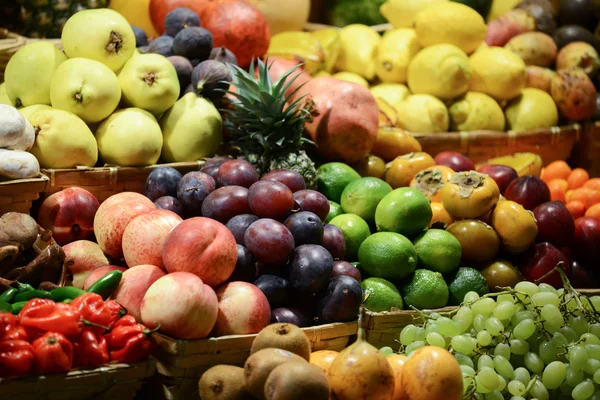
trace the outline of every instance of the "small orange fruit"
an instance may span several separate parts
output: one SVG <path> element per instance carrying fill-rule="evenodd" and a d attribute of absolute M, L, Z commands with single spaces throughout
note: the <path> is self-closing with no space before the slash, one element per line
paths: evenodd
<path fill-rule="evenodd" d="M 580 168 L 576 168 L 572 170 L 567 179 L 568 184 L 570 189 L 576 189 L 581 187 L 589 180 L 589 176 L 588 172 L 584 169 Z"/>
<path fill-rule="evenodd" d="M 541 174 L 541 179 L 547 182 L 554 179 L 562 179 L 566 180 L 568 178 L 572 171 L 569 165 L 565 161 L 559 160 L 551 163 L 544 167 Z"/>
<path fill-rule="evenodd" d="M 595 204 L 600 203 L 600 191 L 595 190 L 583 187 L 574 190 L 573 191 L 569 198 L 569 201 L 580 201 L 584 203 L 586 209 L 590 207 Z"/>
<path fill-rule="evenodd" d="M 566 207 L 569 211 L 574 219 L 576 219 L 584 216 L 586 210 L 585 205 L 583 202 L 575 200 L 576 201 L 569 201 L 566 203 Z"/>
<path fill-rule="evenodd" d="M 590 178 L 583 186 L 583 187 L 592 189 L 596 190 L 600 190 L 600 178 Z"/>
<path fill-rule="evenodd" d="M 551 201 L 560 201 L 564 203 L 566 202 L 566 193 L 568 189 L 568 182 L 564 179 L 553 179 L 549 181 L 548 180 L 547 185 L 551 194 Z"/>
<path fill-rule="evenodd" d="M 600 219 L 600 204 L 595 204 L 588 208 L 585 213 L 585 217 L 592 217 Z"/>

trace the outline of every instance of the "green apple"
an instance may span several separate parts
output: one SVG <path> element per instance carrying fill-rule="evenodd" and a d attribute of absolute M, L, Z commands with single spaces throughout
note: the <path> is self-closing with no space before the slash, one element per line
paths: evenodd
<path fill-rule="evenodd" d="M 148 112 L 139 108 L 128 108 L 117 111 L 100 124 L 95 134 L 101 158 L 105 163 L 121 166 L 143 166 L 155 164 L 160 156 L 163 140 L 162 132 L 156 118 Z"/>
<path fill-rule="evenodd" d="M 12 106 L 20 107 L 38 104 L 51 105 L 50 94 L 50 86 L 51 80 L 56 70 L 61 63 L 67 60 L 65 54 L 58 49 L 54 44 L 46 41 L 38 41 L 26 45 L 17 51 L 12 57 L 7 64 L 4 77 L 6 85 L 6 91 Z"/>
<path fill-rule="evenodd" d="M 121 96 L 121 88 L 117 77 L 114 72 L 102 63 L 94 60 L 82 58 L 72 58 L 61 64 L 57 69 L 51 83 L 50 92 L 52 107 L 71 112 L 77 115 L 87 123 L 96 123 L 106 118 L 118 107 Z"/>
<path fill-rule="evenodd" d="M 6 90 L 5 83 L 1 83 L 0 86 L 0 104 L 11 105 L 13 105 L 8 96 L 6 92 Z"/>
<path fill-rule="evenodd" d="M 178 77 L 175 68 L 171 62 L 161 55 L 155 54 L 141 54 L 131 58 L 125 65 L 118 76 L 122 91 L 123 100 L 126 105 L 143 109 L 152 113 L 157 116 L 162 114 L 176 103 L 180 93 L 180 87 Z"/>
<path fill-rule="evenodd" d="M 118 71 L 134 53 L 136 46 L 135 35 L 128 21 L 119 13 L 111 9 L 104 8 L 79 11 L 69 18 L 63 28 L 61 39 L 64 50 L 69 58 L 83 57 L 101 62 L 114 71 Z"/>
<path fill-rule="evenodd" d="M 93 134 L 83 120 L 73 113 L 48 107 L 40 107 L 32 110 L 26 118 L 32 125 L 36 134 L 36 140 L 30 152 L 36 156 L 42 168 L 66 169 L 81 166 L 94 167 L 98 158 L 98 150 L 96 141 Z"/>
<path fill-rule="evenodd" d="M 163 130 L 164 142 L 162 152 L 162 159 L 167 162 L 184 162 L 195 161 L 215 154 L 222 140 L 223 125 L 221 116 L 218 111 L 210 101 L 193 93 L 188 93 L 178 100 L 174 106 L 164 114 L 161 120 L 161 126 Z"/>

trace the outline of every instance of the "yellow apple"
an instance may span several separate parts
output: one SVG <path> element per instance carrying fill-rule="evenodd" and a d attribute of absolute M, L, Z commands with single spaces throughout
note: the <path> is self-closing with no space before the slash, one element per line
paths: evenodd
<path fill-rule="evenodd" d="M 161 55 L 155 54 L 140 54 L 130 59 L 124 66 L 118 76 L 122 91 L 123 101 L 128 106 L 140 108 L 150 112 L 157 116 L 162 114 L 175 104 L 179 96 L 180 90 L 179 82 L 175 68 L 169 60 Z"/>
<path fill-rule="evenodd" d="M 58 49 L 54 44 L 46 41 L 38 41 L 26 45 L 17 51 L 12 57 L 7 64 L 4 77 L 6 85 L 6 92 L 10 101 L 13 106 L 19 107 L 40 104 L 50 105 L 50 83 L 55 71 L 61 63 L 67 60 L 65 54 Z"/>
<path fill-rule="evenodd" d="M 101 121 L 110 115 L 118 107 L 121 96 L 121 88 L 117 77 L 113 71 L 100 62 L 94 60 L 82 58 L 73 58 L 62 63 L 56 71 L 51 83 L 50 91 L 52 107 L 71 112 L 77 115 L 86 123 L 93 123 Z"/>
<path fill-rule="evenodd" d="M 84 121 L 74 114 L 66 111 L 52 108 L 40 107 L 32 111 L 30 115 L 26 117 L 35 129 L 36 135 L 36 140 L 30 152 L 36 156 L 42 168 L 51 168 L 62 169 L 83 166 L 93 167 L 96 163 L 98 158 L 98 148 L 94 136 Z"/>
<path fill-rule="evenodd" d="M 1 83 L 0 86 L 0 104 L 11 105 L 13 105 L 8 96 L 6 92 L 6 90 L 5 83 Z"/>
<path fill-rule="evenodd" d="M 109 9 L 104 8 L 79 11 L 69 18 L 64 26 L 61 38 L 65 53 L 69 58 L 84 57 L 101 62 L 114 71 L 118 71 L 133 54 L 136 47 L 135 35 L 127 19 L 116 11 Z"/>
<path fill-rule="evenodd" d="M 96 132 L 96 137 L 101 158 L 105 163 L 121 166 L 143 166 L 155 164 L 159 159 L 163 142 L 162 131 L 155 117 L 148 112 L 139 108 L 128 108 L 117 111 L 100 124 Z"/>
<path fill-rule="evenodd" d="M 165 113 L 161 120 L 161 126 L 163 130 L 164 142 L 162 152 L 162 159 L 167 162 L 184 162 L 195 161 L 215 154 L 222 140 L 222 119 L 218 111 L 210 101 L 193 93 L 188 93 L 181 98 L 170 110 Z"/>

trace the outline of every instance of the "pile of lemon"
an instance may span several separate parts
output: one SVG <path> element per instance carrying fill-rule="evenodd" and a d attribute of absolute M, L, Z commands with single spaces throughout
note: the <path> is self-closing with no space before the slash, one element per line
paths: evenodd
<path fill-rule="evenodd" d="M 306 69 L 312 76 L 327 76 L 350 81 L 370 88 L 385 115 L 384 124 L 401 128 L 414 133 L 431 133 L 452 131 L 503 130 L 523 131 L 554 126 L 558 123 L 558 110 L 551 96 L 542 90 L 526 88 L 527 78 L 526 64 L 516 53 L 501 47 L 488 47 L 485 43 L 487 25 L 482 16 L 466 5 L 446 0 L 389 0 L 381 6 L 381 13 L 390 23 L 391 28 L 380 34 L 370 27 L 358 24 L 349 25 L 341 29 L 329 28 L 311 32 L 285 32 L 273 36 L 267 55 L 303 61 Z"/>

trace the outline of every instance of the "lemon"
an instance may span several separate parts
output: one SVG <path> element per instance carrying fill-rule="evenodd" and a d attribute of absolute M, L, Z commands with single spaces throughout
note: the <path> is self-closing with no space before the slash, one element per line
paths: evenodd
<path fill-rule="evenodd" d="M 414 24 L 415 29 L 419 43 L 424 47 L 443 43 L 452 44 L 458 47 L 468 54 L 476 50 L 485 39 L 487 32 L 487 27 L 482 16 L 470 7 L 460 3 L 449 2 L 445 2 L 441 4 L 435 4 L 427 6 L 417 13 Z"/>
<path fill-rule="evenodd" d="M 374 277 L 397 281 L 406 277 L 413 273 L 417 265 L 418 261 L 417 253 L 410 240 L 400 234 L 391 232 L 380 232 L 372 235 L 362 242 L 358 254 L 361 269 L 365 271 L 369 276 Z"/>
<path fill-rule="evenodd" d="M 336 79 L 354 83 L 358 84 L 364 87 L 369 88 L 369 84 L 367 80 L 360 75 L 355 73 L 349 72 L 339 72 L 337 73 L 332 75 L 332 77 Z"/>
<path fill-rule="evenodd" d="M 549 94 L 539 89 L 531 88 L 525 88 L 518 97 L 511 101 L 507 106 L 505 111 L 509 129 L 519 132 L 536 129 L 553 127 L 557 125 L 559 116 L 555 102 Z"/>
<path fill-rule="evenodd" d="M 437 97 L 441 99 L 451 99 L 460 96 L 468 91 L 471 74 L 471 69 L 468 56 L 460 49 L 454 45 L 446 44 L 438 44 L 426 48 L 420 51 L 414 58 L 410 64 L 408 70 L 408 84 L 411 91 L 416 94 L 429 94 Z"/>
<path fill-rule="evenodd" d="M 504 114 L 499 104 L 492 98 L 485 94 L 477 92 L 468 92 L 449 106 L 450 128 L 453 131 L 495 130 L 499 131 L 503 131 L 505 126 L 505 119 Z"/>
<path fill-rule="evenodd" d="M 398 127 L 413 133 L 446 132 L 449 127 L 449 118 L 447 108 L 440 100 L 433 96 L 424 94 L 410 96 L 396 107 L 398 118 Z"/>
<path fill-rule="evenodd" d="M 266 56 L 273 56 L 291 60 L 300 59 L 304 62 L 304 69 L 311 74 L 313 74 L 324 68 L 325 60 L 325 54 L 318 39 L 310 33 L 298 31 L 292 31 L 288 32 L 282 32 L 272 36 Z"/>
<path fill-rule="evenodd" d="M 418 262 L 419 268 L 427 269 L 445 274 L 453 271 L 459 267 L 462 254 L 462 248 L 460 243 L 456 237 L 447 231 L 439 229 L 429 229 L 417 237 L 413 242 L 413 244 L 418 255 Z"/>
<path fill-rule="evenodd" d="M 511 51 L 500 47 L 491 47 L 482 49 L 471 55 L 470 60 L 472 72 L 471 81 L 471 90 L 473 91 L 485 93 L 499 101 L 505 100 L 509 100 L 519 95 L 527 81 L 527 74 L 525 62 L 518 55 Z"/>
<path fill-rule="evenodd" d="M 371 87 L 370 90 L 376 99 L 382 99 L 388 104 L 394 107 L 406 99 L 411 94 L 407 86 L 403 84 L 393 83 L 383 83 Z"/>
<path fill-rule="evenodd" d="M 417 40 L 416 32 L 412 29 L 401 28 L 387 31 L 383 36 L 380 44 L 376 64 L 376 74 L 382 82 L 399 83 L 405 83 L 407 80 L 407 71 L 412 58 L 422 49 Z"/>
<path fill-rule="evenodd" d="M 341 29 L 340 33 L 341 49 L 340 54 L 336 62 L 337 69 L 341 71 L 352 72 L 360 75 L 368 80 L 372 80 L 375 76 L 375 66 L 378 48 L 381 39 L 380 35 L 368 26 L 359 24 L 352 24 Z"/>
<path fill-rule="evenodd" d="M 312 34 L 319 42 L 324 53 L 325 63 L 324 67 L 326 72 L 331 72 L 334 68 L 341 49 L 340 36 L 339 30 L 334 28 L 325 28 L 312 32 Z"/>
<path fill-rule="evenodd" d="M 492 6 L 490 11 L 487 17 L 488 22 L 493 20 L 497 18 L 506 12 L 511 10 L 517 6 L 522 0 L 493 0 Z"/>
<path fill-rule="evenodd" d="M 392 309 L 403 309 L 403 302 L 399 291 L 394 284 L 384 279 L 375 277 L 371 277 L 362 281 L 361 285 L 364 295 L 364 299 L 363 303 L 366 309 L 373 312 L 379 312 L 392 311 Z"/>
<path fill-rule="evenodd" d="M 449 0 L 389 0 L 380 6 L 380 13 L 396 28 L 412 28 L 416 14 L 425 7 L 431 4 L 440 4 Z"/>
<path fill-rule="evenodd" d="M 356 261 L 358 256 L 359 249 L 361 245 L 370 235 L 370 230 L 368 224 L 363 219 L 356 215 L 352 214 L 342 214 L 332 219 L 329 223 L 338 227 L 341 231 L 345 239 L 346 249 L 345 259 L 348 261 Z"/>

